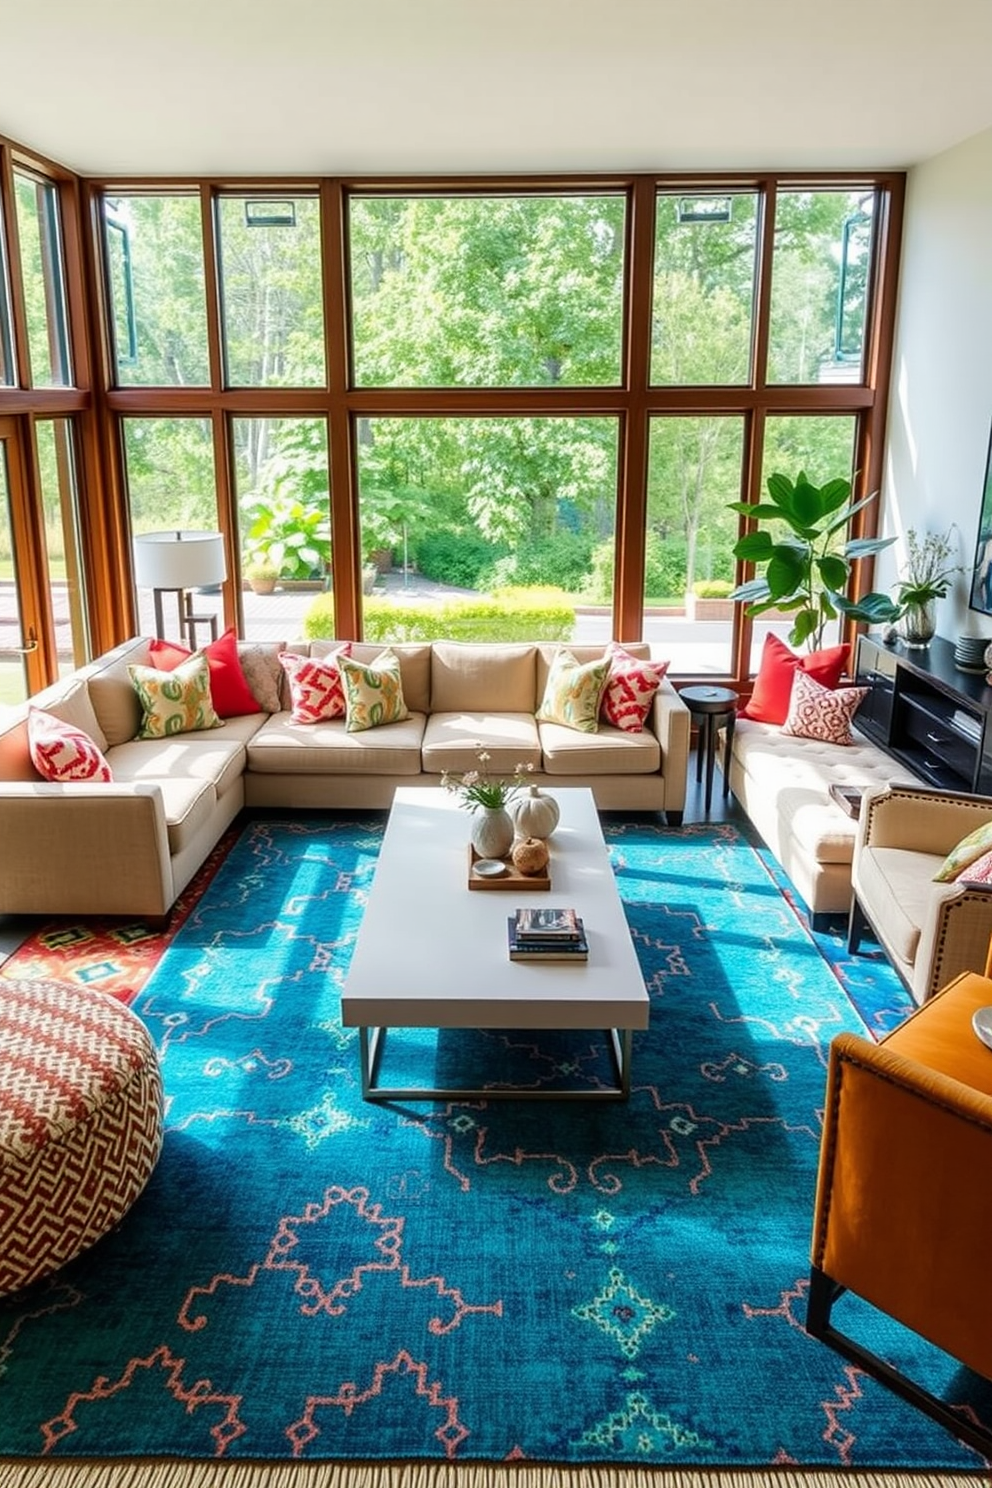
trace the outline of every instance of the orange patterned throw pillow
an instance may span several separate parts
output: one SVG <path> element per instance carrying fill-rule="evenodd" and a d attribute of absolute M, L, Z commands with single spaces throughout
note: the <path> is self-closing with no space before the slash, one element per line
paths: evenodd
<path fill-rule="evenodd" d="M 831 689 L 823 686 L 804 671 L 797 670 L 794 675 L 788 715 L 782 727 L 782 733 L 838 745 L 852 746 L 851 722 L 858 707 L 867 694 L 868 688 L 858 687 Z"/>
<path fill-rule="evenodd" d="M 627 732 L 641 732 L 651 708 L 654 697 L 669 666 L 668 662 L 647 661 L 634 657 L 619 644 L 612 641 L 604 653 L 610 664 L 610 670 L 600 707 L 600 714 L 604 721 Z"/>
<path fill-rule="evenodd" d="M 321 659 L 310 658 L 289 652 L 279 652 L 279 659 L 289 682 L 291 697 L 291 721 L 303 724 L 314 724 L 321 721 L 346 717 L 346 704 L 343 680 L 337 662 L 337 658 L 350 656 L 351 642 L 345 642 L 330 655 Z"/>
<path fill-rule="evenodd" d="M 27 724 L 29 752 L 36 770 L 45 780 L 55 782 L 78 781 L 111 782 L 113 778 L 111 769 L 105 757 L 92 739 L 83 731 L 38 708 L 29 707 Z"/>

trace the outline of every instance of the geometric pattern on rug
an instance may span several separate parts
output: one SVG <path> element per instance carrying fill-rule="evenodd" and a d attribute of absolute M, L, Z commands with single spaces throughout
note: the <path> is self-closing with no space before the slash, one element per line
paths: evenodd
<path fill-rule="evenodd" d="M 848 966 L 842 948 L 811 934 L 769 864 L 734 824 L 671 828 L 608 817 L 603 826 L 651 1004 L 650 1029 L 635 1035 L 630 1100 L 623 1103 L 475 1100 L 371 1105 L 361 1100 L 357 1032 L 340 1026 L 339 997 L 381 843 L 383 819 L 311 815 L 249 820 L 132 1005 L 158 1044 L 166 1089 L 165 1150 L 148 1186 L 116 1231 L 51 1278 L 0 1304 L 2 1449 L 11 1456 L 608 1463 L 650 1467 L 982 1470 L 979 1456 L 802 1329 L 827 1052 L 835 1032 L 887 1026 L 910 1010 L 908 997 L 884 962 Z M 443 1083 L 599 1084 L 607 1050 L 603 1033 L 393 1030 L 386 1050 L 400 1069 Z M 837 1321 L 988 1427 L 992 1400 L 983 1381 L 847 1297 Z"/>
<path fill-rule="evenodd" d="M 236 827 L 226 832 L 176 901 L 166 929 L 153 929 L 143 922 L 100 917 L 83 920 L 65 918 L 43 922 L 0 966 L 0 976 L 31 979 L 51 979 L 96 989 L 130 1005 L 240 834 Z"/>

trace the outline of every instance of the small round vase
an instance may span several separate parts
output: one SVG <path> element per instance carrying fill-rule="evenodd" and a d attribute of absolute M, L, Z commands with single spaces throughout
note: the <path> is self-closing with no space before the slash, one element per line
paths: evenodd
<path fill-rule="evenodd" d="M 899 622 L 901 635 L 905 645 L 909 648 L 917 649 L 927 647 L 936 632 L 936 600 L 930 600 L 920 604 L 909 604 Z"/>
<path fill-rule="evenodd" d="M 480 807 L 474 812 L 470 837 L 472 845 L 482 858 L 502 858 L 508 854 L 512 846 L 515 834 L 513 822 L 505 807 Z"/>

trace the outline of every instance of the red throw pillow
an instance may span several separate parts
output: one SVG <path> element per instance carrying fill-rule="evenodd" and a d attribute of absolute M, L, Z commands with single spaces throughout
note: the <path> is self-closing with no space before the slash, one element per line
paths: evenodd
<path fill-rule="evenodd" d="M 203 649 L 208 665 L 211 695 L 214 710 L 221 719 L 260 712 L 259 705 L 249 686 L 238 657 L 236 633 L 233 626 Z M 155 639 L 150 642 L 149 664 L 159 670 L 171 671 L 193 654 L 188 649 L 171 641 Z"/>
<path fill-rule="evenodd" d="M 775 634 L 768 634 L 765 640 L 762 659 L 751 697 L 741 711 L 741 716 L 763 722 L 781 725 L 788 716 L 794 673 L 798 668 L 825 687 L 832 689 L 839 685 L 849 653 L 849 645 L 843 644 L 800 656 L 791 651 Z"/>
<path fill-rule="evenodd" d="M 611 642 L 606 649 L 605 655 L 611 662 L 610 672 L 601 698 L 600 716 L 607 722 L 627 732 L 641 732 L 652 706 L 654 696 L 669 666 L 668 661 L 656 662 L 637 659 L 616 642 Z"/>
<path fill-rule="evenodd" d="M 108 762 L 94 741 L 84 732 L 43 710 L 29 706 L 27 726 L 30 756 L 37 771 L 45 780 L 54 782 L 79 781 L 111 782 L 113 778 Z"/>
<path fill-rule="evenodd" d="M 310 724 L 346 716 L 346 703 L 343 680 L 337 662 L 338 657 L 348 657 L 351 653 L 351 642 L 347 641 L 338 646 L 333 653 L 322 658 L 311 658 L 289 652 L 279 652 L 279 660 L 288 678 L 291 696 L 291 722 Z"/>

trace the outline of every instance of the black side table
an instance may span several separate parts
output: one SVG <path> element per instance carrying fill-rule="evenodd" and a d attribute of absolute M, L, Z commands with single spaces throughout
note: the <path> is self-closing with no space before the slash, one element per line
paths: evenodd
<path fill-rule="evenodd" d="M 739 693 L 724 687 L 699 685 L 681 689 L 680 696 L 698 723 L 697 762 L 696 781 L 701 781 L 704 753 L 706 765 L 705 808 L 708 814 L 711 805 L 717 729 L 723 724 L 726 728 L 723 767 L 723 795 L 729 795 L 729 773 L 736 711 L 739 700 Z"/>

